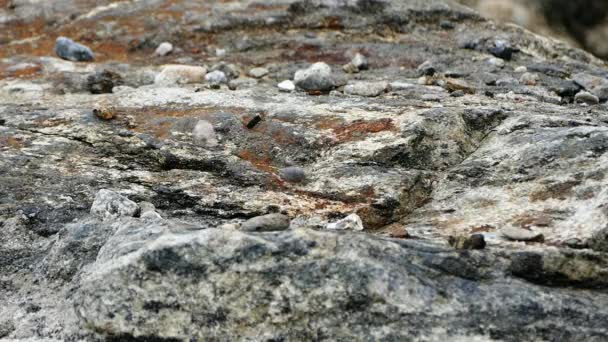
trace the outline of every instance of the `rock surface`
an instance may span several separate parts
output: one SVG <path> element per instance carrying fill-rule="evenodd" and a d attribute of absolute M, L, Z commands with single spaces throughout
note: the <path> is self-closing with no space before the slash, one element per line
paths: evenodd
<path fill-rule="evenodd" d="M 238 1 L 150 0 L 132 1 L 20 0 L 0 8 L 0 244 L 0 333 L 5 339 L 82 341 L 267 340 L 408 340 L 439 341 L 608 340 L 608 260 L 606 242 L 608 187 L 608 108 L 602 95 L 606 64 L 584 52 L 516 27 L 491 23 L 469 9 L 440 0 L 329 1 Z M 95 62 L 76 63 L 52 56 L 56 36 L 69 36 L 96 51 Z M 389 82 L 391 90 L 376 97 L 343 95 L 347 85 Z M 499 233 L 508 227 L 543 233 L 545 242 L 510 241 Z M 448 237 L 484 235 L 483 250 L 456 249 L 448 244 Z M 357 50 L 367 57 L 370 69 L 353 74 L 342 71 Z M 208 70 L 221 72 L 233 86 L 210 89 L 203 78 Z M 306 172 L 304 182 L 288 182 L 280 172 L 294 164 Z M 350 214 L 358 230 L 331 231 L 325 228 Z M 163 40 L 181 47 L 160 59 L 151 56 Z M 601 103 L 587 107 L 575 102 L 581 90 L 592 93 Z M 253 81 L 239 76 L 262 64 L 270 73 Z M 276 85 L 295 76 L 295 83 L 307 92 L 283 92 Z M 525 70 L 538 76 L 535 86 L 519 80 Z M 120 75 L 123 85 L 118 88 L 111 77 L 101 77 L 105 69 Z M 487 62 L 496 55 L 504 57 L 502 68 Z M 211 126 L 218 144 L 208 147 Z M 100 118 L 92 109 L 112 108 Z M 194 129 L 205 121 L 201 136 Z"/>

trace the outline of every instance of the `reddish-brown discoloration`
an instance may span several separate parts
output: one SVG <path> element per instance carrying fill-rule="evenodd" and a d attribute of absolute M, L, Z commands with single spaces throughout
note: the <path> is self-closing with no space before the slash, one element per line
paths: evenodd
<path fill-rule="evenodd" d="M 237 154 L 238 157 L 244 160 L 248 161 L 257 168 L 263 171 L 270 172 L 270 173 L 274 172 L 276 168 L 271 166 L 271 158 L 265 153 L 255 152 L 248 150 L 243 150 Z"/>
<path fill-rule="evenodd" d="M 339 141 L 343 142 L 361 139 L 365 138 L 369 134 L 392 130 L 396 129 L 391 119 L 379 119 L 381 120 L 369 121 L 356 121 L 349 124 L 339 126 L 333 129 Z"/>

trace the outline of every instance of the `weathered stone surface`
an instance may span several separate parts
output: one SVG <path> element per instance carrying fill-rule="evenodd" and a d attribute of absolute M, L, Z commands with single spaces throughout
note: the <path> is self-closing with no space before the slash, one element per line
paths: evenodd
<path fill-rule="evenodd" d="M 261 235 L 251 235 L 230 230 L 208 229 L 192 233 L 161 236 L 153 243 L 139 250 L 110 260 L 100 258 L 86 275 L 75 299 L 76 309 L 84 324 L 104 335 L 185 340 L 214 338 L 219 340 L 260 339 L 308 340 L 321 338 L 331 340 L 407 340 L 421 338 L 437 341 L 446 336 L 465 336 L 470 340 L 527 340 L 541 337 L 548 340 L 574 336 L 584 339 L 603 338 L 607 335 L 602 322 L 608 315 L 606 307 L 600 304 L 607 298 L 605 294 L 556 287 L 549 290 L 533 283 L 544 280 L 543 272 L 556 281 L 577 286 L 586 277 L 608 273 L 606 268 L 573 270 L 567 265 L 557 266 L 566 256 L 553 252 L 548 260 L 536 259 L 540 254 L 502 254 L 474 252 L 459 254 L 453 250 L 411 241 L 374 238 L 360 234 L 341 234 L 304 229 Z M 590 255 L 580 253 L 568 256 L 582 265 L 591 265 Z M 561 316 L 563 310 L 573 310 L 576 302 L 580 303 L 575 315 Z M 520 278 L 505 282 L 513 274 Z M 449 333 L 439 327 L 451 326 Z M 468 300 L 473 292 L 476 300 Z M 595 286 L 607 286 L 605 281 Z"/>
<path fill-rule="evenodd" d="M 607 265 L 602 233 L 608 225 L 606 177 L 608 132 L 606 104 L 583 106 L 574 102 L 577 93 L 591 91 L 608 71 L 604 63 L 588 54 L 518 28 L 488 22 L 469 9 L 439 0 L 335 1 L 234 1 L 150 0 L 117 2 L 60 0 L 51 2 L 24 0 L 0 11 L 0 228 L 0 318 L 8 339 L 88 341 L 105 340 L 269 340 L 605 340 Z M 99 189 L 113 189 L 141 206 L 141 212 L 102 220 L 89 212 Z M 76 63 L 51 57 L 55 36 L 68 35 L 88 44 L 97 54 L 95 63 Z M 282 91 L 276 85 L 321 61 L 332 70 L 306 92 Z M 105 69 L 118 73 L 127 88 L 92 95 L 86 78 Z M 250 218 L 283 212 L 281 232 L 250 232 L 235 230 Z M 346 85 L 388 82 L 392 90 L 377 97 L 344 95 Z M 457 250 L 447 245 L 448 237 L 484 234 L 485 250 Z M 543 233 L 546 242 L 509 241 L 499 233 L 507 226 Z M 507 41 L 512 50 L 503 67 L 487 63 L 496 40 Z M 355 213 L 366 230 L 327 231 L 326 226 Z M 342 70 L 356 51 L 366 54 L 370 69 L 352 75 Z M 212 128 L 218 143 L 213 147 L 192 135 L 199 121 Z M 207 68 L 223 72 L 229 83 L 212 89 L 203 82 Z M 306 171 L 304 182 L 287 182 L 280 172 L 293 164 Z M 270 71 L 260 81 L 238 76 L 260 64 Z M 162 58 L 154 57 L 155 48 L 165 40 L 180 47 Z M 520 65 L 539 77 L 535 85 L 519 82 L 524 72 Z M 100 120 L 91 111 L 111 106 L 111 120 Z M 416 69 L 427 60 L 434 70 Z"/>
<path fill-rule="evenodd" d="M 123 196 L 113 191 L 105 189 L 101 189 L 96 195 L 90 210 L 91 215 L 95 216 L 101 219 L 115 218 L 124 216 L 131 217 L 135 215 L 139 209 L 138 205 L 134 202 Z"/>
<path fill-rule="evenodd" d="M 281 214 L 269 214 L 267 215 L 257 216 L 246 221 L 241 224 L 240 229 L 244 231 L 264 232 L 267 231 L 278 231 L 288 229 L 290 224 L 290 220 L 288 216 Z"/>

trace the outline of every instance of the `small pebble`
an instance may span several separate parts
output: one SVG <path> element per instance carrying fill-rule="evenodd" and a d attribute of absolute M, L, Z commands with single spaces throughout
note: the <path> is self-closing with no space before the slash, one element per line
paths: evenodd
<path fill-rule="evenodd" d="M 265 76 L 269 73 L 269 70 L 265 68 L 259 67 L 258 68 L 254 68 L 249 71 L 249 75 L 252 77 L 257 78 L 261 78 Z"/>
<path fill-rule="evenodd" d="M 228 80 L 224 72 L 217 70 L 209 73 L 205 75 L 205 79 L 208 83 L 217 85 L 228 82 Z"/>
<path fill-rule="evenodd" d="M 129 217 L 133 217 L 140 210 L 137 204 L 126 197 L 119 194 L 113 191 L 105 189 L 100 189 L 96 195 L 90 210 L 90 214 L 98 217 L 102 219 L 115 218 L 124 216 Z"/>
<path fill-rule="evenodd" d="M 165 56 L 169 54 L 173 51 L 173 45 L 170 43 L 168 42 L 164 42 L 160 44 L 155 51 L 155 55 L 160 56 Z"/>
<path fill-rule="evenodd" d="M 248 231 L 254 231 L 258 232 L 271 231 L 279 231 L 288 229 L 290 225 L 290 220 L 288 216 L 281 214 L 274 213 L 276 214 L 269 214 L 255 217 L 248 220 L 242 223 L 239 230 Z"/>
<path fill-rule="evenodd" d="M 287 80 L 280 82 L 277 86 L 281 92 L 293 92 L 295 89 L 295 84 L 290 80 Z"/>
<path fill-rule="evenodd" d="M 369 68 L 369 64 L 367 58 L 363 55 L 360 53 L 356 53 L 354 57 L 352 59 L 350 63 L 359 70 L 366 70 Z"/>
<path fill-rule="evenodd" d="M 262 118 L 260 115 L 256 115 L 247 123 L 246 127 L 249 129 L 253 129 L 261 120 L 262 122 Z"/>
<path fill-rule="evenodd" d="M 520 228 L 514 227 L 508 227 L 501 230 L 501 234 L 505 237 L 511 240 L 520 241 L 543 241 L 544 237 L 542 233 L 532 231 Z"/>
<path fill-rule="evenodd" d="M 418 75 L 425 76 L 432 76 L 436 73 L 436 69 L 431 61 L 425 61 L 425 62 L 419 65 L 417 69 Z"/>
<path fill-rule="evenodd" d="M 199 120 L 193 129 L 192 134 L 194 142 L 200 145 L 205 145 L 209 147 L 217 146 L 218 142 L 213 125 L 205 120 Z"/>
<path fill-rule="evenodd" d="M 489 52 L 496 57 L 506 60 L 510 60 L 514 51 L 512 47 L 511 47 L 509 43 L 503 40 L 496 40 L 493 44 L 489 49 Z"/>
<path fill-rule="evenodd" d="M 503 68 L 505 66 L 505 62 L 504 60 L 500 58 L 492 57 L 493 58 L 489 58 L 487 61 L 489 64 L 499 68 Z"/>
<path fill-rule="evenodd" d="M 575 95 L 575 101 L 578 103 L 585 103 L 590 105 L 594 105 L 599 103 L 600 101 L 598 97 L 586 91 L 581 91 Z"/>
<path fill-rule="evenodd" d="M 457 90 L 453 92 L 449 95 L 452 97 L 461 97 L 465 96 L 465 95 L 464 91 L 460 90 Z"/>
<path fill-rule="evenodd" d="M 344 93 L 351 95 L 363 96 L 368 97 L 375 97 L 380 95 L 386 92 L 389 88 L 388 82 L 356 82 L 358 83 L 349 84 L 344 87 Z"/>
<path fill-rule="evenodd" d="M 526 73 L 528 71 L 526 66 L 519 66 L 513 70 L 517 73 Z"/>
<path fill-rule="evenodd" d="M 111 92 L 115 86 L 119 86 L 123 84 L 123 80 L 121 75 L 112 71 L 108 70 L 104 70 L 93 74 L 87 77 L 87 89 L 93 94 L 113 93 Z"/>
<path fill-rule="evenodd" d="M 485 249 L 486 243 L 483 234 L 474 234 L 470 236 L 461 235 L 459 236 L 451 236 L 447 239 L 449 244 L 456 249 L 460 249 L 464 250 L 469 249 Z"/>
<path fill-rule="evenodd" d="M 319 62 L 310 66 L 309 68 L 296 71 L 294 77 L 294 82 L 297 87 L 307 91 L 313 91 L 328 92 L 334 88 L 335 84 L 330 66 L 323 62 Z"/>
<path fill-rule="evenodd" d="M 162 67 L 162 71 L 155 77 L 154 83 L 162 85 L 184 84 L 195 83 L 200 83 L 202 82 L 207 71 L 207 69 L 199 66 L 181 65 L 167 65 Z"/>
<path fill-rule="evenodd" d="M 287 167 L 280 170 L 279 169 L 279 174 L 282 179 L 288 182 L 293 183 L 297 183 L 302 182 L 305 178 L 305 173 L 303 169 L 299 167 Z"/>
<path fill-rule="evenodd" d="M 360 231 L 364 229 L 363 224 L 361 218 L 357 214 L 353 213 L 342 219 L 336 222 L 327 224 L 326 228 L 329 230 L 351 230 Z"/>
<path fill-rule="evenodd" d="M 93 114 L 98 118 L 102 120 L 111 120 L 115 118 L 115 111 L 113 107 L 105 106 L 101 106 L 101 107 L 93 109 Z"/>
<path fill-rule="evenodd" d="M 344 65 L 343 65 L 342 69 L 347 73 L 358 73 L 360 70 L 354 65 L 350 62 Z"/>
<path fill-rule="evenodd" d="M 540 80 L 539 76 L 535 73 L 532 73 L 526 72 L 520 77 L 519 82 L 522 84 L 530 86 L 534 86 L 537 85 Z"/>
<path fill-rule="evenodd" d="M 226 49 L 222 49 L 218 48 L 215 51 L 215 53 L 216 57 L 220 57 L 220 58 L 225 56 L 226 54 Z"/>
<path fill-rule="evenodd" d="M 68 38 L 64 37 L 58 37 L 56 41 L 54 50 L 57 55 L 58 56 L 63 59 L 73 61 L 94 61 L 94 55 L 91 49 L 81 44 L 75 42 Z"/>

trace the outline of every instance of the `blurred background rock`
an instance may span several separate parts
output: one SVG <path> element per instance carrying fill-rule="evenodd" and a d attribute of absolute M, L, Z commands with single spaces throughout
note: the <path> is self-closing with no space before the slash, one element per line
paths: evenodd
<path fill-rule="evenodd" d="M 563 40 L 575 46 L 585 49 L 601 58 L 608 59 L 608 0 L 457 0 L 463 4 L 475 8 L 484 15 L 499 21 L 516 23 L 529 29 L 534 32 Z"/>

